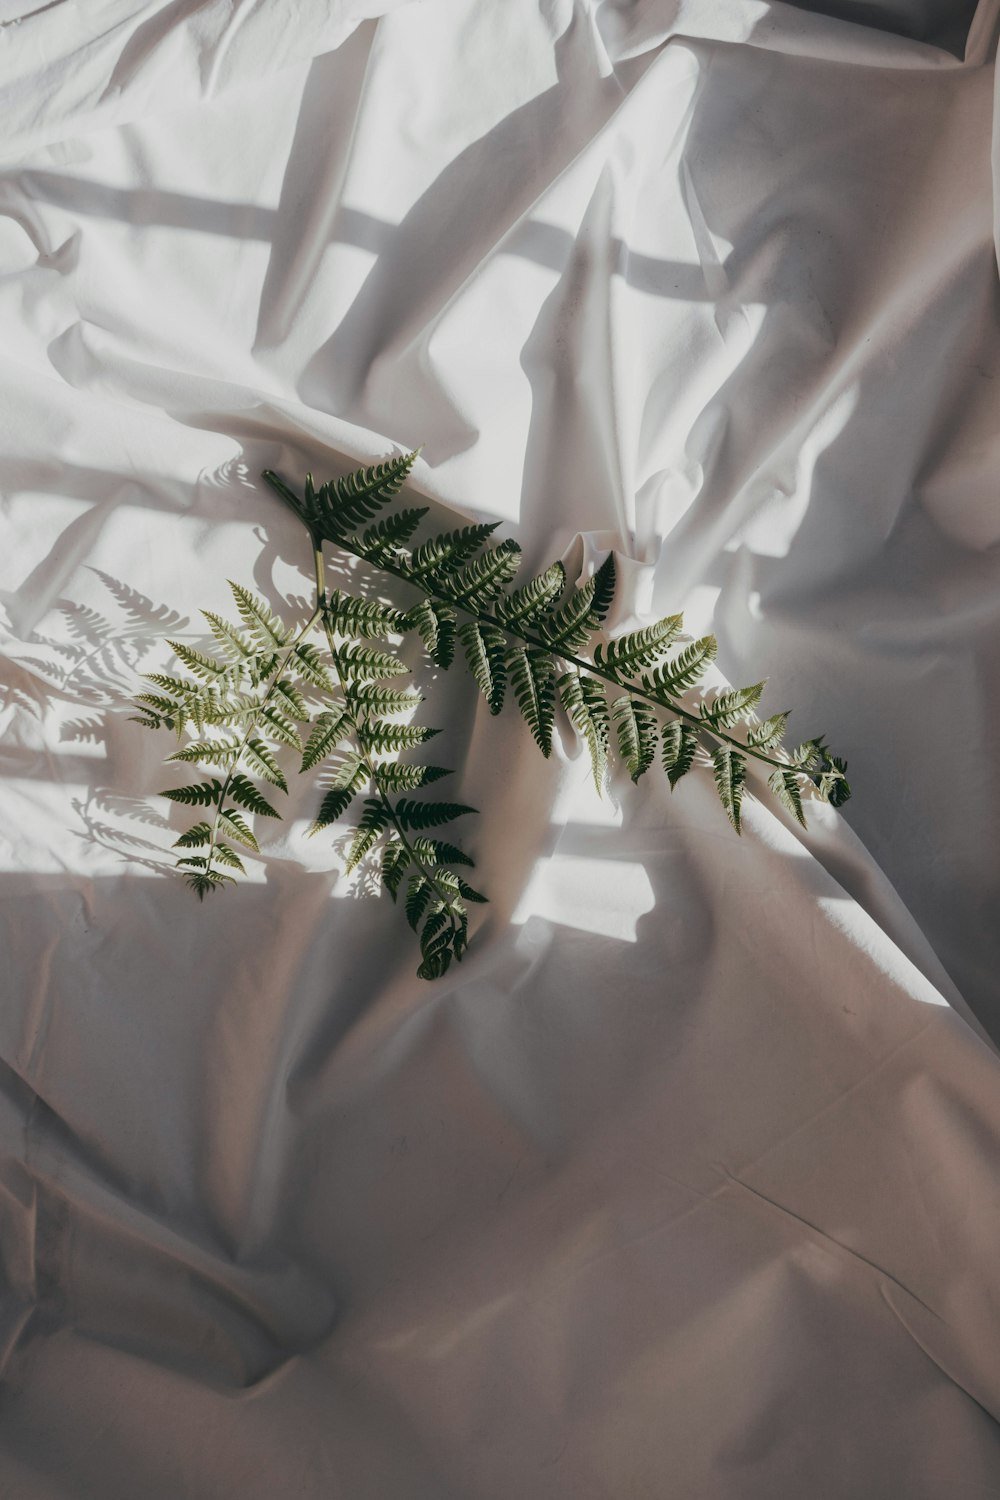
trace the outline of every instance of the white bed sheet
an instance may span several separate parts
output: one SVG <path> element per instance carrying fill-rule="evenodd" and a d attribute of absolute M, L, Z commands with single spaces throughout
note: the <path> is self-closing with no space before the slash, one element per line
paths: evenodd
<path fill-rule="evenodd" d="M 997 6 L 893 0 L 795 7 L 761 0 L 428 0 L 398 5 L 53 0 L 34 8 L 0 3 L 0 328 L 3 890 L 0 1496 L 14 1500 L 511 1500 L 803 1500 L 986 1500 L 1000 1491 L 1000 1072 L 985 1033 L 1000 1034 L 996 759 L 1000 596 L 993 141 Z M 768 703 L 849 756 L 856 794 L 843 815 L 813 807 L 808 834 L 756 801 L 737 841 L 703 775 L 670 794 L 653 777 L 600 803 L 570 733 L 546 766 L 515 717 L 492 722 L 459 676 L 434 688 L 462 798 L 483 809 L 469 837 L 493 905 L 462 968 L 431 987 L 419 981 L 400 913 L 345 883 L 332 845 L 304 839 L 312 799 L 298 792 L 244 887 L 199 907 L 172 876 L 160 745 L 126 722 L 125 699 L 165 633 L 195 636 L 200 606 L 226 609 L 225 577 L 248 580 L 277 605 L 308 591 L 302 534 L 257 480 L 262 468 L 330 474 L 423 442 L 412 488 L 452 512 L 507 521 L 531 564 L 619 553 L 626 616 L 685 610 L 690 629 L 716 629 L 728 681 L 771 676 Z"/>

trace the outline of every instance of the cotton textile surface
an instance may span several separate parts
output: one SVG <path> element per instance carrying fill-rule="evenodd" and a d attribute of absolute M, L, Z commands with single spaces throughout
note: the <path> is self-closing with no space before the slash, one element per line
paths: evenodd
<path fill-rule="evenodd" d="M 336 0 L 0 1 L 0 329 L 3 887 L 0 1497 L 4 1500 L 804 1500 L 933 1500 L 1000 1495 L 1000 1066 L 987 1034 L 1000 1037 L 996 757 L 1000 605 L 997 284 L 992 167 L 997 5 L 925 0 L 790 5 L 752 0 L 422 0 L 393 7 Z M 248 583 L 294 620 L 310 590 L 305 533 L 258 480 L 261 469 L 327 478 L 423 443 L 409 493 L 451 515 L 505 521 L 534 569 L 561 555 L 579 577 L 615 549 L 623 588 L 615 628 L 683 609 L 689 631 L 716 630 L 721 683 L 771 678 L 764 706 L 848 756 L 856 794 L 842 815 L 813 803 L 804 833 L 767 799 L 750 803 L 737 840 L 703 771 L 669 792 L 659 771 L 601 801 L 568 723 L 548 764 L 511 711 L 495 722 L 460 671 L 430 685 L 450 794 L 481 809 L 464 834 L 491 902 L 462 967 L 426 985 L 400 912 L 344 876 L 335 838 L 305 839 L 316 792 L 293 786 L 286 823 L 265 826 L 249 882 L 200 906 L 171 874 L 171 842 L 190 820 L 154 794 L 185 776 L 160 764 L 172 745 L 126 722 L 139 673 L 167 663 L 162 636 L 199 641 L 202 607 L 229 612 L 226 576 Z"/>

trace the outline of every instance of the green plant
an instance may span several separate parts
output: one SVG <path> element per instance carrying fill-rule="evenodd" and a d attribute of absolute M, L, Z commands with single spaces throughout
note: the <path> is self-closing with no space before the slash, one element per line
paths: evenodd
<path fill-rule="evenodd" d="M 200 898 L 245 871 L 241 850 L 259 850 L 247 816 L 280 817 L 259 784 L 288 791 L 281 753 L 295 752 L 302 772 L 318 771 L 324 780 L 313 833 L 340 822 L 357 799 L 363 799 L 346 859 L 349 871 L 380 845 L 381 879 L 394 901 L 403 894 L 407 919 L 420 940 L 422 978 L 438 978 L 468 947 L 468 905 L 486 900 L 460 873 L 474 862 L 440 830 L 475 810 L 459 803 L 410 795 L 452 773 L 443 767 L 400 760 L 439 731 L 400 720 L 423 702 L 422 694 L 392 684 L 409 671 L 392 648 L 393 639 L 415 630 L 434 664 L 447 670 L 460 651 L 494 715 L 513 697 L 544 757 L 550 755 L 557 701 L 588 747 L 598 790 L 604 786 L 614 750 L 635 783 L 658 759 L 672 787 L 691 769 L 700 746 L 708 752 L 721 804 L 738 834 L 749 757 L 768 765 L 771 792 L 802 823 L 804 788 L 839 807 L 850 795 L 845 765 L 819 738 L 783 750 L 787 712 L 759 721 L 756 711 L 765 683 L 724 691 L 695 704 L 688 698 L 717 652 L 713 636 L 682 642 L 682 617 L 675 614 L 634 632 L 593 642 L 613 602 L 616 582 L 613 554 L 580 586 L 570 586 L 560 562 L 515 589 L 520 550 L 514 541 L 490 542 L 495 525 L 471 524 L 430 536 L 411 547 L 427 508 L 390 509 L 416 458 L 415 451 L 317 488 L 308 476 L 301 497 L 271 470 L 262 476 L 302 521 L 312 544 L 316 603 L 305 622 L 292 628 L 238 583 L 231 583 L 240 623 L 204 612 L 219 653 L 210 655 L 179 642 L 168 642 L 188 675 L 149 673 L 150 690 L 138 694 L 136 723 L 193 736 L 168 758 L 218 772 L 201 781 L 169 789 L 162 795 L 199 810 L 201 817 L 177 841 L 179 866 Z M 327 542 L 409 587 L 419 597 L 406 609 L 325 586 L 324 548 Z"/>

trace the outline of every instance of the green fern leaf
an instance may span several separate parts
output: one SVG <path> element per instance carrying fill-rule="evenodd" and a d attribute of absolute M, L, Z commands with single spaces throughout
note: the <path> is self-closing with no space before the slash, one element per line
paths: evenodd
<path fill-rule="evenodd" d="M 286 793 L 288 789 L 286 780 L 271 749 L 258 736 L 252 736 L 246 742 L 243 753 L 248 765 L 254 773 Z"/>
<path fill-rule="evenodd" d="M 246 810 L 259 815 L 280 818 L 279 814 L 263 796 L 253 782 L 241 773 L 235 773 L 229 780 L 229 794 L 236 803 Z"/>
<path fill-rule="evenodd" d="M 218 842 L 215 847 L 214 854 L 216 859 L 221 863 L 229 867 L 234 868 L 245 874 L 245 866 L 239 855 L 229 846 L 223 842 Z"/>
<path fill-rule="evenodd" d="M 506 540 L 494 548 L 488 549 L 457 572 L 447 574 L 442 585 L 446 590 L 451 601 L 477 610 L 486 608 L 490 602 L 516 574 L 520 563 L 521 549 L 514 540 Z"/>
<path fill-rule="evenodd" d="M 754 725 L 748 730 L 746 739 L 748 745 L 765 751 L 777 747 L 782 741 L 790 714 L 786 712 L 781 712 L 758 724 Z"/>
<path fill-rule="evenodd" d="M 292 632 L 272 613 L 264 602 L 239 584 L 229 580 L 229 586 L 233 594 L 238 610 L 246 628 L 259 646 L 268 651 L 273 647 L 283 647 L 290 641 Z"/>
<path fill-rule="evenodd" d="M 406 628 L 406 615 L 399 610 L 375 600 L 365 599 L 333 589 L 325 605 L 324 616 L 331 627 L 344 635 L 357 636 L 367 639 L 382 638 Z"/>
<path fill-rule="evenodd" d="M 847 765 L 846 761 L 838 757 L 831 757 L 823 746 L 823 757 L 817 773 L 813 774 L 812 778 L 821 799 L 829 802 L 833 807 L 838 808 L 850 799 L 851 789 L 846 775 Z"/>
<path fill-rule="evenodd" d="M 392 558 L 397 548 L 406 543 L 414 533 L 427 512 L 427 507 L 403 509 L 387 517 L 365 531 L 359 541 L 359 550 L 370 560 L 377 563 Z"/>
<path fill-rule="evenodd" d="M 777 799 L 803 827 L 807 826 L 802 804 L 798 775 L 790 770 L 776 769 L 768 779 L 768 784 Z"/>
<path fill-rule="evenodd" d="M 506 640 L 501 630 L 496 626 L 469 620 L 459 628 L 458 635 L 462 643 L 470 670 L 494 715 L 500 712 L 504 702 L 506 682 Z"/>
<path fill-rule="evenodd" d="M 178 838 L 172 847 L 195 848 L 200 847 L 210 843 L 212 838 L 212 826 L 206 822 L 200 822 Z"/>
<path fill-rule="evenodd" d="M 352 644 L 348 644 L 338 648 L 333 657 L 335 667 L 342 681 L 352 683 L 362 683 L 373 682 L 407 673 L 409 668 L 396 657 L 373 648 Z"/>
<path fill-rule="evenodd" d="M 717 643 L 714 637 L 706 636 L 688 645 L 674 658 L 650 674 L 643 676 L 642 683 L 647 690 L 659 696 L 674 696 L 696 684 L 717 654 Z"/>
<path fill-rule="evenodd" d="M 637 782 L 653 762 L 656 748 L 658 724 L 655 714 L 647 705 L 624 694 L 617 698 L 611 705 L 611 714 L 616 726 L 619 752 L 633 782 Z"/>
<path fill-rule="evenodd" d="M 391 762 L 376 767 L 376 779 L 380 788 L 384 791 L 394 792 L 398 791 L 415 790 L 452 774 L 451 769 L 430 765 L 422 766 Z"/>
<path fill-rule="evenodd" d="M 691 725 L 679 719 L 675 719 L 664 725 L 662 732 L 662 760 L 672 790 L 693 764 L 698 744 L 697 732 Z"/>
<path fill-rule="evenodd" d="M 572 723 L 587 745 L 590 754 L 595 784 L 599 792 L 603 791 L 607 769 L 610 728 L 606 696 L 603 686 L 594 679 L 572 671 L 560 678 L 557 684 L 563 704 Z"/>
<path fill-rule="evenodd" d="M 300 772 L 308 771 L 332 754 L 339 744 L 344 732 L 343 726 L 346 710 L 342 706 L 319 714 L 314 724 L 308 741 L 303 752 Z"/>
<path fill-rule="evenodd" d="M 584 646 L 591 634 L 603 620 L 614 598 L 616 576 L 614 554 L 610 552 L 601 567 L 582 585 L 574 590 L 567 601 L 556 611 L 540 623 L 539 632 L 550 647 L 561 648 L 572 655 Z"/>
<path fill-rule="evenodd" d="M 366 771 L 356 756 L 351 756 L 338 769 L 329 788 L 325 791 L 319 811 L 309 830 L 310 837 L 341 819 L 367 780 Z"/>
<path fill-rule="evenodd" d="M 218 814 L 218 825 L 221 831 L 253 851 L 260 853 L 259 844 L 243 817 L 233 809 L 229 809 Z"/>
<path fill-rule="evenodd" d="M 512 690 L 520 710 L 544 756 L 550 756 L 554 715 L 554 689 L 552 659 L 546 652 L 515 646 L 508 651 L 507 664 Z"/>
<path fill-rule="evenodd" d="M 340 479 L 328 482 L 316 490 L 309 479 L 303 509 L 304 518 L 312 530 L 332 541 L 344 538 L 371 519 L 397 495 L 410 472 L 419 450 L 415 450 L 376 465 L 356 470 Z"/>
<path fill-rule="evenodd" d="M 713 762 L 715 783 L 723 806 L 736 832 L 741 833 L 741 806 L 746 773 L 746 762 L 744 756 L 727 743 L 718 747 L 713 754 Z"/>
<path fill-rule="evenodd" d="M 162 692 L 169 694 L 176 700 L 179 707 L 186 705 L 189 700 L 198 698 L 203 691 L 199 684 L 189 679 L 181 678 L 171 674 L 155 673 L 145 674 L 145 680 L 160 688 Z"/>
<path fill-rule="evenodd" d="M 406 617 L 406 628 L 417 630 L 431 659 L 444 669 L 449 668 L 453 659 L 457 618 L 450 606 L 425 598 L 409 610 Z"/>
<path fill-rule="evenodd" d="M 279 744 L 286 745 L 300 752 L 302 748 L 301 738 L 293 722 L 271 704 L 262 709 L 259 718 L 259 726 L 262 732 Z"/>
<path fill-rule="evenodd" d="M 330 693 L 335 693 L 337 685 L 333 677 L 324 664 L 318 649 L 313 643 L 303 642 L 297 646 L 288 664 L 288 668 L 294 670 L 306 683 Z"/>
<path fill-rule="evenodd" d="M 309 710 L 299 689 L 291 682 L 286 679 L 281 679 L 274 686 L 272 690 L 272 697 L 278 709 L 285 715 L 300 722 L 306 722 L 309 718 Z"/>
<path fill-rule="evenodd" d="M 234 878 L 216 870 L 200 870 L 189 873 L 186 877 L 186 884 L 202 899 L 206 895 L 228 883 L 236 883 Z"/>
<path fill-rule="evenodd" d="M 384 845 L 381 868 L 381 880 L 395 903 L 398 891 L 410 862 L 410 853 L 398 838 L 392 838 Z"/>
<path fill-rule="evenodd" d="M 459 847 L 441 840 L 416 837 L 410 841 L 418 858 L 428 864 L 435 865 L 455 864 L 467 867 L 474 868 L 474 861 Z"/>
<path fill-rule="evenodd" d="M 422 872 L 414 872 L 409 879 L 405 909 L 407 921 L 413 930 L 417 930 L 420 922 L 432 901 L 436 899 L 433 887 Z"/>
<path fill-rule="evenodd" d="M 488 904 L 488 898 L 480 892 L 472 887 L 466 882 L 459 878 L 457 882 L 460 895 L 465 899 L 478 904 Z"/>
<path fill-rule="evenodd" d="M 683 616 L 678 614 L 663 619 L 650 626 L 622 635 L 595 647 L 594 660 L 597 665 L 618 675 L 628 674 L 653 667 L 682 630 Z"/>
<path fill-rule="evenodd" d="M 345 867 L 347 872 L 352 871 L 375 845 L 389 824 L 389 815 L 385 804 L 378 798 L 370 798 L 365 800 L 364 809 L 353 840 L 348 850 Z"/>
<path fill-rule="evenodd" d="M 231 661 L 238 664 L 257 653 L 258 646 L 239 629 L 215 613 L 208 611 L 202 611 L 218 644 Z"/>
<path fill-rule="evenodd" d="M 230 664 L 221 663 L 214 658 L 208 656 L 181 642 L 169 640 L 165 643 L 170 646 L 178 660 L 198 677 L 210 681 L 228 677 L 233 670 Z"/>
<path fill-rule="evenodd" d="M 168 799 L 185 805 L 202 806 L 212 806 L 217 802 L 222 789 L 222 782 L 217 779 L 208 782 L 168 789 L 158 794 Z"/>
<path fill-rule="evenodd" d="M 440 730 L 426 726 L 407 724 L 394 724 L 379 720 L 369 720 L 364 723 L 364 732 L 367 749 L 372 753 L 383 754 L 416 747 L 438 734 Z"/>
<path fill-rule="evenodd" d="M 467 814 L 476 812 L 475 808 L 460 804 L 441 802 L 424 802 L 403 798 L 396 803 L 394 810 L 396 818 L 405 829 L 424 830 L 452 821 Z"/>
<path fill-rule="evenodd" d="M 423 702 L 422 694 L 416 692 L 393 689 L 367 683 L 351 690 L 350 698 L 352 705 L 358 713 L 366 715 L 403 712 L 413 710 Z"/>
<path fill-rule="evenodd" d="M 407 576 L 414 580 L 433 581 L 444 572 L 452 571 L 471 559 L 480 549 L 501 523 L 477 523 L 432 537 L 416 548 L 404 566 Z"/>
<path fill-rule="evenodd" d="M 564 590 L 566 583 L 566 572 L 561 562 L 557 562 L 524 585 L 508 594 L 501 595 L 493 602 L 493 613 L 498 620 L 509 626 L 531 627 L 552 609 Z"/>
<path fill-rule="evenodd" d="M 731 728 L 740 722 L 750 719 L 767 683 L 763 681 L 747 687 L 724 691 L 716 696 L 712 702 L 701 705 L 701 715 L 708 727 L 726 729 Z"/>
<path fill-rule="evenodd" d="M 168 763 L 175 761 L 216 766 L 226 769 L 235 762 L 241 751 L 242 742 L 239 738 L 227 740 L 209 740 L 194 742 L 166 757 Z"/>

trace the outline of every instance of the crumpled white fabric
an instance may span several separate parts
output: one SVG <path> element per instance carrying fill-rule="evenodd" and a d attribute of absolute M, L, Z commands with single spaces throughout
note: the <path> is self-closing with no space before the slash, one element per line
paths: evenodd
<path fill-rule="evenodd" d="M 8 2 L 0 7 L 0 351 L 4 1004 L 0 1016 L 0 1494 L 18 1500 L 330 1500 L 617 1500 L 626 1495 L 756 1500 L 994 1497 L 1000 1485 L 1000 1242 L 997 899 L 997 270 L 993 239 L 996 6 L 909 0 L 794 5 L 752 0 L 435 0 L 382 4 Z M 737 841 L 703 772 L 670 792 L 654 773 L 600 801 L 569 726 L 546 764 L 513 714 L 493 721 L 457 670 L 431 692 L 457 796 L 482 810 L 465 834 L 492 902 L 462 968 L 426 986 L 398 910 L 345 881 L 334 843 L 305 839 L 313 794 L 296 789 L 244 886 L 199 907 L 169 872 L 181 817 L 157 797 L 169 748 L 127 722 L 127 697 L 172 638 L 198 639 L 200 607 L 226 610 L 231 576 L 294 616 L 310 586 L 303 534 L 258 481 L 261 469 L 326 476 L 423 443 L 411 488 L 440 509 L 507 522 L 533 568 L 560 555 L 582 572 L 614 549 L 623 581 L 618 624 L 684 609 L 689 630 L 718 633 L 720 681 L 771 679 L 765 704 L 848 756 L 857 793 L 842 815 L 811 805 L 805 833 L 762 798 Z"/>

